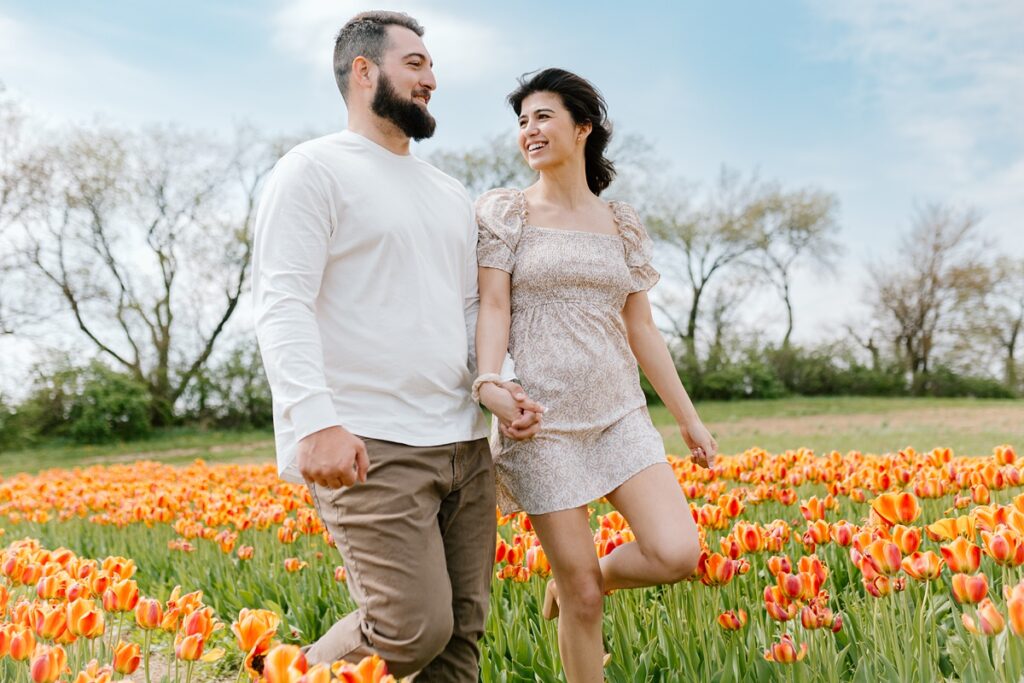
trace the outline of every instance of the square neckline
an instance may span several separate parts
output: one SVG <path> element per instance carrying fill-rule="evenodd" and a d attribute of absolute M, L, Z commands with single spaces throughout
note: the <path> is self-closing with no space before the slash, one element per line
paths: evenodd
<path fill-rule="evenodd" d="M 622 226 L 617 207 L 618 202 L 613 200 L 606 202 L 611 212 L 616 231 L 615 233 L 609 233 L 549 227 L 530 224 L 529 219 L 525 191 L 521 189 L 516 189 L 516 197 L 518 204 L 518 211 L 522 228 L 552 233 L 561 233 L 585 235 L 592 235 L 600 237 L 622 239 Z"/>

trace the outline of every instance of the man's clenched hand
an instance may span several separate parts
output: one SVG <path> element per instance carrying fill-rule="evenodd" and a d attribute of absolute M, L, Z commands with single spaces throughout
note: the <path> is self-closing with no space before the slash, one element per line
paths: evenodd
<path fill-rule="evenodd" d="M 319 485 L 332 489 L 353 485 L 359 482 L 365 482 L 369 465 L 369 460 L 364 442 L 340 426 L 332 426 L 306 436 L 298 443 L 297 465 L 300 472 L 305 479 Z"/>

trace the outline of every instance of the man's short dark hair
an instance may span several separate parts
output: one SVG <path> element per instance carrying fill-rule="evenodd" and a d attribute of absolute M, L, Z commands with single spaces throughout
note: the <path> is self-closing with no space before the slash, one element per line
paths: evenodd
<path fill-rule="evenodd" d="M 348 78 L 354 58 L 361 56 L 379 65 L 388 47 L 387 27 L 392 25 L 407 28 L 422 37 L 425 29 L 414 19 L 406 13 L 387 11 L 369 11 L 358 14 L 348 21 L 340 30 L 335 41 L 333 64 L 336 81 L 343 98 L 347 100 Z"/>

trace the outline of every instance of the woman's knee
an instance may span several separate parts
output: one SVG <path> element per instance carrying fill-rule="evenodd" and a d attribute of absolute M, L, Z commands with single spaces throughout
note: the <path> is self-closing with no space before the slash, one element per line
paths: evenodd
<path fill-rule="evenodd" d="M 582 621 L 599 621 L 602 615 L 604 594 L 602 578 L 599 567 L 592 571 L 574 573 L 566 578 L 559 578 L 557 582 L 560 612 L 569 614 Z"/>
<path fill-rule="evenodd" d="M 655 548 L 647 553 L 657 565 L 664 581 L 671 583 L 683 580 L 693 575 L 697 568 L 701 550 L 697 532 L 688 530 L 661 543 Z"/>

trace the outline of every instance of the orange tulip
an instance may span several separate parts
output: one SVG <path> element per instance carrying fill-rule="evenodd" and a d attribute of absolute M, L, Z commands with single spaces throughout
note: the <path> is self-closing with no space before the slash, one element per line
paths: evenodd
<path fill-rule="evenodd" d="M 748 620 L 747 613 L 743 610 L 735 611 L 729 610 L 718 615 L 718 624 L 725 630 L 729 630 L 733 631 L 738 630 L 745 626 Z"/>
<path fill-rule="evenodd" d="M 792 573 L 792 565 L 788 556 L 784 555 L 779 555 L 770 557 L 767 562 L 767 569 L 773 576 L 777 576 L 781 573 Z"/>
<path fill-rule="evenodd" d="M 981 548 L 959 535 L 954 541 L 946 545 L 940 546 L 940 551 L 947 564 L 952 572 L 971 573 L 977 572 L 980 566 L 981 558 Z"/>
<path fill-rule="evenodd" d="M 732 580 L 736 573 L 737 565 L 735 561 L 717 553 L 713 553 L 705 558 L 702 554 L 703 567 L 698 569 L 702 583 L 708 586 L 723 586 L 728 584 Z"/>
<path fill-rule="evenodd" d="M 339 679 L 333 677 L 331 667 L 325 663 L 321 663 L 312 667 L 299 679 L 300 683 L 330 683 Z"/>
<path fill-rule="evenodd" d="M 975 518 L 969 515 L 953 518 L 944 518 L 939 520 L 932 524 L 926 526 L 925 530 L 929 538 L 934 541 L 949 541 L 954 539 L 958 536 L 963 536 L 972 540 L 975 538 Z"/>
<path fill-rule="evenodd" d="M 828 523 L 823 520 L 818 520 L 808 524 L 808 527 L 802 539 L 805 545 L 824 544 L 830 540 L 830 527 Z"/>
<path fill-rule="evenodd" d="M 925 552 L 915 552 L 902 559 L 902 568 L 908 575 L 917 580 L 922 581 L 928 581 L 937 579 L 940 576 L 943 564 L 943 560 L 932 551 Z"/>
<path fill-rule="evenodd" d="M 300 571 L 308 566 L 308 563 L 297 558 L 293 557 L 284 559 L 284 566 L 286 571 L 292 573 Z"/>
<path fill-rule="evenodd" d="M 810 630 L 827 628 L 837 633 L 842 627 L 842 621 L 840 616 L 835 615 L 827 605 L 815 601 L 801 609 L 801 625 L 806 629 Z"/>
<path fill-rule="evenodd" d="M 864 548 L 864 558 L 877 573 L 887 576 L 892 576 L 900 571 L 902 558 L 899 547 L 895 543 L 881 539 L 877 539 Z"/>
<path fill-rule="evenodd" d="M 718 498 L 718 505 L 723 510 L 724 514 L 730 518 L 736 518 L 743 512 L 744 506 L 738 497 L 732 494 L 728 494 Z"/>
<path fill-rule="evenodd" d="M 332 673 L 343 683 L 394 683 L 394 677 L 388 674 L 385 662 L 378 655 L 372 655 L 365 658 L 355 665 L 343 661 L 332 664 Z"/>
<path fill-rule="evenodd" d="M 247 653 L 263 654 L 270 649 L 270 644 L 280 624 L 280 619 L 273 611 L 262 609 L 253 609 L 243 608 L 240 612 L 236 621 L 232 624 L 231 629 L 235 636 L 240 650 Z"/>
<path fill-rule="evenodd" d="M 817 594 L 823 584 L 828 577 L 829 571 L 822 561 L 815 555 L 810 555 L 799 558 L 798 567 L 799 572 L 809 574 L 813 577 L 814 594 Z"/>
<path fill-rule="evenodd" d="M 254 554 L 254 546 L 244 545 L 237 548 L 237 555 L 240 560 L 249 560 L 253 558 Z"/>
<path fill-rule="evenodd" d="M 141 649 L 139 644 L 135 643 L 127 643 L 119 641 L 114 651 L 113 667 L 115 671 L 123 675 L 129 675 L 135 672 L 138 668 L 141 662 Z"/>
<path fill-rule="evenodd" d="M 952 590 L 954 597 L 958 603 L 976 604 L 986 597 L 988 590 L 988 584 L 986 575 L 982 573 L 974 575 L 959 573 L 955 573 L 952 578 Z"/>
<path fill-rule="evenodd" d="M 101 564 L 102 570 L 112 576 L 116 576 L 122 579 L 127 579 L 133 576 L 136 570 L 135 560 L 118 556 L 111 556 L 104 559 Z"/>
<path fill-rule="evenodd" d="M 1023 544 L 1020 534 L 1003 526 L 998 532 L 981 531 L 986 554 L 990 556 L 998 565 L 1021 564 L 1015 561 Z"/>
<path fill-rule="evenodd" d="M 263 669 L 265 678 L 267 683 L 297 683 L 308 670 L 308 665 L 304 656 L 299 647 L 292 645 L 278 645 L 270 650 L 264 660 Z"/>
<path fill-rule="evenodd" d="M 551 572 L 551 567 L 545 552 L 539 545 L 528 548 L 526 555 L 526 564 L 531 573 L 541 576 L 548 576 Z"/>
<path fill-rule="evenodd" d="M 842 547 L 849 547 L 853 541 L 853 537 L 857 530 L 855 526 L 844 520 L 834 524 L 830 528 L 830 535 L 833 541 L 838 545 Z"/>
<path fill-rule="evenodd" d="M 89 663 L 86 668 L 79 672 L 71 683 L 111 683 L 113 675 L 113 668 L 109 665 L 100 666 L 97 660 L 93 659 Z"/>
<path fill-rule="evenodd" d="M 205 642 L 201 633 L 196 633 L 186 636 L 179 633 L 175 640 L 175 656 L 182 661 L 194 661 L 199 659 L 202 655 Z"/>
<path fill-rule="evenodd" d="M 986 505 L 990 503 L 991 497 L 989 489 L 985 484 L 978 484 L 972 488 L 972 498 L 975 503 L 981 505 Z"/>
<path fill-rule="evenodd" d="M 824 500 L 820 500 L 815 496 L 813 496 L 800 504 L 800 509 L 801 513 L 808 522 L 812 522 L 824 519 L 826 509 Z"/>
<path fill-rule="evenodd" d="M 1008 586 L 1005 590 L 1007 600 L 1006 604 L 1009 618 L 1011 631 L 1018 636 L 1024 636 L 1024 584 L 1018 584 L 1012 591 Z"/>
<path fill-rule="evenodd" d="M 977 611 L 977 623 L 973 618 L 966 614 L 962 614 L 962 621 L 965 627 L 969 631 L 976 634 L 989 636 L 996 635 L 1003 631 L 1005 627 L 1005 620 L 994 604 L 989 598 L 985 598 L 978 604 Z"/>
<path fill-rule="evenodd" d="M 91 639 L 102 635 L 105 629 L 105 625 L 102 612 L 96 608 L 93 601 L 82 598 L 67 604 L 67 615 L 68 629 L 73 635 Z"/>
<path fill-rule="evenodd" d="M 208 640 L 215 628 L 216 624 L 214 617 L 213 610 L 210 606 L 204 608 L 195 610 L 184 618 L 180 627 L 181 634 L 185 636 L 200 635 L 203 641 Z"/>
<path fill-rule="evenodd" d="M 921 529 L 918 527 L 910 527 L 898 524 L 892 528 L 891 532 L 892 540 L 897 544 L 904 555 L 909 555 L 919 550 L 922 539 Z"/>
<path fill-rule="evenodd" d="M 909 524 L 916 520 L 921 513 L 921 509 L 916 497 L 912 493 L 904 492 L 900 493 L 884 493 L 872 501 L 871 506 L 874 513 L 886 526 L 890 527 L 896 524 Z"/>
<path fill-rule="evenodd" d="M 169 633 L 174 632 L 178 629 L 182 618 L 182 614 L 180 608 L 176 607 L 169 607 L 164 613 L 160 623 L 160 629 Z"/>
<path fill-rule="evenodd" d="M 801 572 L 797 574 L 781 573 L 776 576 L 777 585 L 780 590 L 790 600 L 795 600 L 804 601 L 812 599 L 817 592 L 814 585 L 815 578 L 810 574 Z"/>
<path fill-rule="evenodd" d="M 35 629 L 38 636 L 46 640 L 57 640 L 67 628 L 67 614 L 65 609 L 61 606 L 43 605 L 37 613 Z"/>
<path fill-rule="evenodd" d="M 774 643 L 764 654 L 764 658 L 770 662 L 783 663 L 787 664 L 802 660 L 807 655 L 807 644 L 802 642 L 798 650 L 792 636 L 788 634 L 783 634 L 778 643 Z"/>
<path fill-rule="evenodd" d="M 109 587 L 104 591 L 102 600 L 104 609 L 109 612 L 125 612 L 132 611 L 139 601 L 140 597 L 138 586 L 134 580 L 130 579 L 122 579 L 111 583 Z"/>
<path fill-rule="evenodd" d="M 795 603 L 791 602 L 785 592 L 777 586 L 766 586 L 764 590 L 764 599 L 766 611 L 772 619 L 782 622 L 791 620 L 797 613 L 798 607 Z"/>
<path fill-rule="evenodd" d="M 40 578 L 36 585 L 36 592 L 38 597 L 42 600 L 62 599 L 65 597 L 67 588 L 71 580 L 65 571 L 60 573 L 47 576 Z"/>
<path fill-rule="evenodd" d="M 762 529 L 756 524 L 745 522 L 737 522 L 735 530 L 735 535 L 744 552 L 753 553 L 759 552 L 763 549 L 765 540 Z"/>
<path fill-rule="evenodd" d="M 52 646 L 40 645 L 33 654 L 30 665 L 30 673 L 32 680 L 36 683 L 55 683 L 67 667 L 67 656 L 65 650 L 60 645 Z"/>
<path fill-rule="evenodd" d="M 893 582 L 887 576 L 877 575 L 870 579 L 865 577 L 863 581 L 863 585 L 867 593 L 876 598 L 881 598 L 890 594 L 893 589 Z"/>
<path fill-rule="evenodd" d="M 36 646 L 36 639 L 33 631 L 26 627 L 15 627 L 12 633 L 8 653 L 13 660 L 20 661 L 25 661 L 31 656 Z"/>
<path fill-rule="evenodd" d="M 137 602 L 134 612 L 137 625 L 146 630 L 151 630 L 159 627 L 163 618 L 163 610 L 161 604 L 158 600 L 149 598 L 143 598 Z"/>

